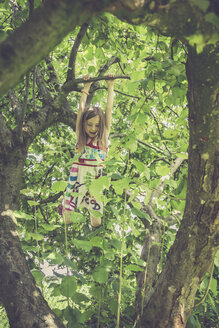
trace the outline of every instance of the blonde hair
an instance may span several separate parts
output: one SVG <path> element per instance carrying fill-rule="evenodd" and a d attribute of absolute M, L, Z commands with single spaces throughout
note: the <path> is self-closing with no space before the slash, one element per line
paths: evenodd
<path fill-rule="evenodd" d="M 105 114 L 101 108 L 97 106 L 90 106 L 82 115 L 79 122 L 78 136 L 77 145 L 77 150 L 80 152 L 84 150 L 87 142 L 87 136 L 85 130 L 85 122 L 90 119 L 98 115 L 100 119 L 99 124 L 99 128 L 97 138 L 99 146 L 105 153 L 107 148 L 106 131 L 106 121 Z"/>

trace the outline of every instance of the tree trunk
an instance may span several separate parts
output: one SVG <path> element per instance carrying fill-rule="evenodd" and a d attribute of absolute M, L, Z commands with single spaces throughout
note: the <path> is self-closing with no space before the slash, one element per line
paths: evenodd
<path fill-rule="evenodd" d="M 188 185 L 186 205 L 183 219 L 175 241 L 168 255 L 166 264 L 157 282 L 154 293 L 145 308 L 138 327 L 151 328 L 180 328 L 184 327 L 193 308 L 195 296 L 198 286 L 211 266 L 218 246 L 217 242 L 219 229 L 219 217 L 218 213 L 219 205 L 218 194 L 219 160 L 218 94 L 218 79 L 219 63 L 217 59 L 218 49 L 210 48 L 198 55 L 194 49 L 189 49 L 187 64 L 189 117 L 190 135 L 188 169 Z"/>
<path fill-rule="evenodd" d="M 28 267 L 20 243 L 17 230 L 17 223 L 13 211 L 17 208 L 23 168 L 26 156 L 23 147 L 17 147 L 6 152 L 1 152 L 0 161 L 0 183 L 1 187 L 0 194 L 0 299 L 6 310 L 11 328 L 31 328 L 35 327 L 44 328 L 60 328 L 64 326 L 49 308 L 40 291 L 37 287 Z"/>

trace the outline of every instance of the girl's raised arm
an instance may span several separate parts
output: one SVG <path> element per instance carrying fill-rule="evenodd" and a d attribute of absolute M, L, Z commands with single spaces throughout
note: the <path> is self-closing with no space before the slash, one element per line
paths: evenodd
<path fill-rule="evenodd" d="M 93 82 L 86 82 L 86 79 L 90 79 L 88 78 L 90 77 L 86 76 L 84 78 L 85 82 L 84 83 L 84 89 L 83 87 L 81 98 L 79 104 L 79 108 L 77 116 L 76 125 L 76 136 L 78 139 L 79 133 L 79 124 L 81 117 L 83 114 L 85 110 L 85 108 L 87 97 L 89 94 L 89 90 L 92 83 Z"/>
<path fill-rule="evenodd" d="M 110 131 L 111 126 L 112 112 L 113 103 L 114 93 L 114 80 L 107 80 L 108 88 L 108 93 L 106 109 L 105 115 L 106 119 L 106 137 L 108 138 Z"/>

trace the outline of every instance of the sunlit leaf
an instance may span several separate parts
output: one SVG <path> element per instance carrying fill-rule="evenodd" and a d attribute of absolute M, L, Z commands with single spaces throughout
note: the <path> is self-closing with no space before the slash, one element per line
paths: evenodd
<path fill-rule="evenodd" d="M 66 189 L 68 182 L 66 181 L 57 181 L 55 182 L 54 182 L 51 188 L 54 192 L 58 192 L 63 191 Z"/>

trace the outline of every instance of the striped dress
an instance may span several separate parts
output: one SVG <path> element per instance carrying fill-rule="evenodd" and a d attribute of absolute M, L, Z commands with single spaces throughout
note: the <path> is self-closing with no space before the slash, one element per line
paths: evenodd
<path fill-rule="evenodd" d="M 99 177 L 101 173 L 101 169 L 102 165 L 99 164 L 104 161 L 106 154 L 99 147 L 98 142 L 96 142 L 92 139 L 89 138 L 86 145 L 84 152 L 80 156 L 77 161 L 72 163 L 72 166 L 70 170 L 70 174 L 68 183 L 65 194 L 65 205 L 64 207 L 66 211 L 74 211 L 76 208 L 81 207 L 89 209 L 99 211 L 102 215 L 103 211 L 103 203 L 98 201 L 89 193 L 86 183 L 91 179 L 91 180 Z"/>

